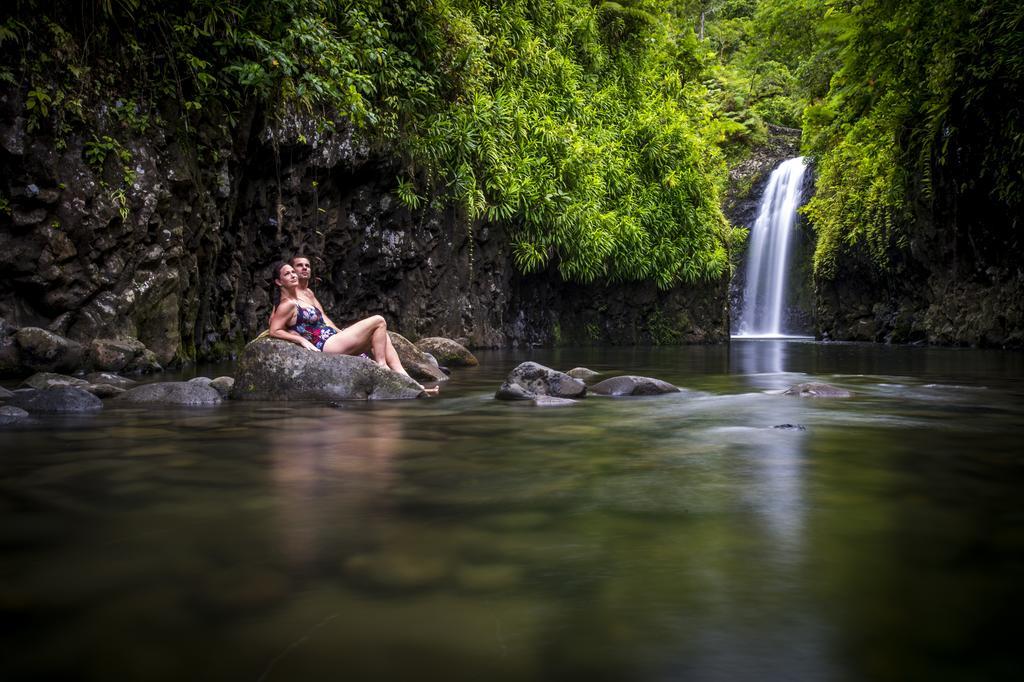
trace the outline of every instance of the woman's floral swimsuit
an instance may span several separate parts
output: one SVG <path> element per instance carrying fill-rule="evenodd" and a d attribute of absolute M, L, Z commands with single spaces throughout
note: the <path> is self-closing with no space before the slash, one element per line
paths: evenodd
<path fill-rule="evenodd" d="M 315 345 L 321 352 L 327 340 L 339 332 L 325 323 L 321 311 L 314 306 L 306 307 L 296 302 L 296 323 L 290 330 L 299 334 Z"/>

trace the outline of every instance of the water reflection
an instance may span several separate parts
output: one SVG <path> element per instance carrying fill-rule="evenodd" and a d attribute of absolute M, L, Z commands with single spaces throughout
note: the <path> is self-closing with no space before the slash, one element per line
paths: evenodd
<path fill-rule="evenodd" d="M 785 371 L 786 352 L 792 341 L 777 339 L 733 339 L 731 343 L 731 352 L 734 371 L 742 375 L 751 386 L 764 389 L 780 388 L 777 375 Z"/>
<path fill-rule="evenodd" d="M 277 512 L 275 522 L 286 558 L 293 568 L 309 567 L 317 561 L 319 548 L 330 544 L 337 532 L 374 516 L 396 480 L 394 460 L 403 432 L 402 422 L 382 414 L 371 420 L 357 411 L 334 410 L 327 408 L 313 408 L 299 416 L 274 420 L 269 439 L 270 472 Z"/>
<path fill-rule="evenodd" d="M 777 339 L 734 341 L 731 348 L 600 349 L 481 354 L 482 368 L 456 374 L 436 401 L 330 408 L 227 403 L 215 409 L 172 413 L 106 411 L 73 425 L 0 432 L 0 672 L 5 679 L 407 679 L 430 674 L 458 679 L 1003 679 L 1019 659 L 1013 625 L 1023 603 L 1018 571 L 1022 552 L 1019 443 L 1024 436 L 1023 355 L 814 343 Z M 525 358 L 563 368 L 578 365 L 665 378 L 690 390 L 669 396 L 588 400 L 563 411 L 504 404 L 490 398 L 508 371 Z M 813 401 L 770 394 L 769 390 L 812 379 L 853 388 L 852 401 Z M 780 424 L 804 425 L 806 431 L 773 429 Z"/>

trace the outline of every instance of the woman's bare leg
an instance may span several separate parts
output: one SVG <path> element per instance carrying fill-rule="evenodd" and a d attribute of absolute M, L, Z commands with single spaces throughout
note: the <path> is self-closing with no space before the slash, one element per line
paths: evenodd
<path fill-rule="evenodd" d="M 354 355 L 365 352 L 372 351 L 375 357 L 382 357 L 383 347 L 378 348 L 379 344 L 379 331 L 383 329 L 383 337 L 387 339 L 386 324 L 382 316 L 372 316 L 343 329 L 326 341 L 323 348 L 323 352 L 334 354 L 341 354 Z"/>
<path fill-rule="evenodd" d="M 371 351 L 378 365 L 385 367 L 412 379 L 401 362 L 387 332 L 387 324 L 383 317 L 377 315 L 369 317 L 341 330 L 324 343 L 323 352 L 334 354 L 346 354 L 353 355 L 364 352 Z M 428 389 L 421 386 L 427 393 L 438 393 L 438 387 Z"/>

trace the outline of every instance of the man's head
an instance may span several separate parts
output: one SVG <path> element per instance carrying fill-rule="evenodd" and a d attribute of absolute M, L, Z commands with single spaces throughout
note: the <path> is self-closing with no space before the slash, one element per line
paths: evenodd
<path fill-rule="evenodd" d="M 307 285 L 311 277 L 311 268 L 309 259 L 302 255 L 298 255 L 291 258 L 289 263 L 294 269 L 299 279 L 300 285 Z"/>

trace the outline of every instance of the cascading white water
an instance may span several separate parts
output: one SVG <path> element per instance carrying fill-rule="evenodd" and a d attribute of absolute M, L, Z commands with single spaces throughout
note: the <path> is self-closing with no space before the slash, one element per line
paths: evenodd
<path fill-rule="evenodd" d="M 743 294 L 742 313 L 739 322 L 738 336 L 782 336 L 782 312 L 785 299 L 787 265 L 790 235 L 802 197 L 801 192 L 805 169 L 804 157 L 797 157 L 784 162 L 772 172 L 760 203 L 758 216 L 751 232 L 747 260 L 746 281 Z"/>

